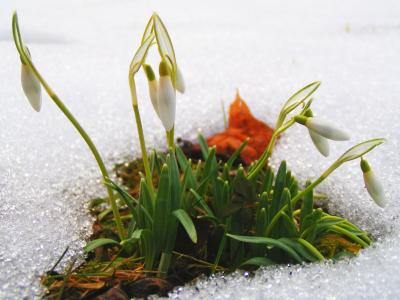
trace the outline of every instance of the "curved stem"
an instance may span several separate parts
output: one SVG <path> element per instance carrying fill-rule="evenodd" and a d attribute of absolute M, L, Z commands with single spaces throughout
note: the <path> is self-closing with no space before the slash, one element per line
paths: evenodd
<path fill-rule="evenodd" d="M 20 55 L 22 63 L 23 63 L 29 67 L 41 84 L 49 96 L 57 106 L 68 119 L 79 133 L 86 143 L 95 158 L 101 172 L 104 180 L 109 178 L 108 172 L 100 155 L 92 140 L 77 120 L 60 99 L 50 87 L 41 75 L 34 65 L 30 57 L 26 52 L 26 48 L 23 44 L 18 24 L 17 15 L 14 11 L 12 23 L 12 28 L 15 45 Z M 116 223 L 118 234 L 121 241 L 124 239 L 125 235 L 118 208 L 111 188 L 107 186 L 106 188 L 109 198 L 109 202 L 112 208 Z"/>
<path fill-rule="evenodd" d="M 146 182 L 150 189 L 152 196 L 154 196 L 154 189 L 152 179 L 152 175 L 147 154 L 144 137 L 142 124 L 140 114 L 138 107 L 135 82 L 133 77 L 130 73 L 129 78 L 129 82 L 132 100 L 132 104 L 137 128 L 140 145 L 141 149 L 143 165 L 145 170 L 145 174 Z"/>
<path fill-rule="evenodd" d="M 256 176 L 258 172 L 262 169 L 271 155 L 272 155 L 275 144 L 277 139 L 283 132 L 289 128 L 295 123 L 294 119 L 289 120 L 287 123 L 276 130 L 274 132 L 269 143 L 267 148 L 264 152 L 260 158 L 248 174 L 246 179 L 250 180 Z"/>
<path fill-rule="evenodd" d="M 92 140 L 80 124 L 71 113 L 60 99 L 49 86 L 40 74 L 31 61 L 28 57 L 24 57 L 24 60 L 43 86 L 49 96 L 57 106 L 63 113 L 68 119 L 79 133 L 86 143 L 93 155 L 97 163 L 102 174 L 104 180 L 109 178 L 108 172 L 100 155 Z M 107 191 L 109 198 L 109 202 L 112 208 L 115 219 L 118 232 L 120 239 L 123 240 L 124 236 L 123 228 L 119 212 L 113 194 L 111 187 L 107 187 Z"/>

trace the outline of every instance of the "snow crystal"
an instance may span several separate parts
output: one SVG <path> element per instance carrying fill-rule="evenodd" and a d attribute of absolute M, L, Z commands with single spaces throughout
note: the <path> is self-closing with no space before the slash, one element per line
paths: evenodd
<path fill-rule="evenodd" d="M 293 91 L 315 80 L 323 81 L 313 105 L 315 115 L 333 120 L 340 126 L 352 132 L 352 142 L 331 143 L 331 156 L 326 160 L 314 149 L 304 128 L 296 125 L 281 141 L 273 159 L 275 166 L 283 158 L 299 179 L 315 178 L 339 155 L 355 142 L 374 137 L 386 137 L 388 142 L 366 157 L 385 184 L 389 204 L 383 211 L 368 198 L 357 162 L 348 163 L 333 173 L 331 178 L 318 189 L 329 194 L 329 209 L 347 218 L 373 234 L 379 240 L 355 259 L 297 266 L 283 266 L 258 270 L 254 277 L 241 273 L 204 279 L 176 290 L 170 297 L 177 299 L 272 299 L 293 298 L 302 299 L 395 298 L 400 281 L 398 249 L 400 245 L 398 187 L 399 183 L 400 103 L 397 98 L 400 93 L 400 39 L 400 4 L 395 0 L 380 2 L 349 0 L 345 4 L 334 1 L 231 1 L 108 1 L 104 0 L 32 1 L 2 0 L 0 13 L 0 98 L 2 110 L 0 117 L 0 278 L 0 299 L 28 299 L 40 296 L 39 276 L 51 267 L 67 246 L 72 247 L 63 266 L 73 257 L 79 256 L 90 231 L 92 221 L 86 210 L 87 199 L 104 194 L 96 164 L 83 141 L 48 97 L 44 95 L 42 111 L 35 114 L 24 97 L 19 81 L 19 59 L 12 43 L 10 28 L 12 9 L 18 9 L 21 29 L 37 67 L 92 137 L 111 170 L 115 162 L 133 158 L 139 150 L 127 82 L 127 69 L 147 20 L 153 10 L 158 11 L 168 27 L 173 38 L 178 60 L 187 82 L 187 93 L 177 99 L 177 135 L 192 140 L 200 128 L 206 135 L 221 130 L 223 125 L 220 101 L 227 107 L 238 87 L 256 116 L 273 125 L 281 105 Z M 164 144 L 163 129 L 151 107 L 143 75 L 137 82 L 143 122 L 149 148 Z"/>

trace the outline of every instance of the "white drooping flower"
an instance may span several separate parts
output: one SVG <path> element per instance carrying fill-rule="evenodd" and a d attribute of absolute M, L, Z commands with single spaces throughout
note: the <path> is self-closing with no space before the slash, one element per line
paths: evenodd
<path fill-rule="evenodd" d="M 165 129 L 169 132 L 174 126 L 175 121 L 176 99 L 176 94 L 172 82 L 169 69 L 167 64 L 165 61 L 161 61 L 159 68 L 159 73 L 160 75 L 158 89 L 158 113 L 159 117 L 162 122 Z"/>
<path fill-rule="evenodd" d="M 380 181 L 378 177 L 376 176 L 366 160 L 362 158 L 360 164 L 363 174 L 365 186 L 367 190 L 371 197 L 377 205 L 383 208 L 386 204 L 386 201 L 383 186 Z"/>
<path fill-rule="evenodd" d="M 326 138 L 332 140 L 338 141 L 342 141 L 349 140 L 350 136 L 344 131 L 335 127 L 335 125 L 329 122 L 316 117 L 312 117 L 296 116 L 295 121 L 305 126 L 309 129 Z"/>
<path fill-rule="evenodd" d="M 324 137 L 313 131 L 309 129 L 308 130 L 309 134 L 314 145 L 321 154 L 326 157 L 329 156 L 329 152 L 330 152 L 328 140 Z M 307 117 L 312 117 L 314 116 L 312 110 L 309 108 L 308 108 L 304 115 Z"/>
<path fill-rule="evenodd" d="M 143 65 L 146 76 L 148 80 L 149 89 L 149 93 L 150 97 L 153 107 L 159 117 L 158 104 L 158 83 L 153 70 L 150 65 Z"/>
<path fill-rule="evenodd" d="M 317 149 L 323 156 L 328 157 L 329 155 L 329 145 L 328 140 L 324 137 L 313 131 L 309 129 L 308 128 L 309 134 L 314 145 Z"/>
<path fill-rule="evenodd" d="M 31 105 L 35 111 L 39 112 L 41 108 L 42 99 L 41 98 L 41 85 L 39 81 L 35 75 L 29 67 L 29 66 L 22 62 L 21 69 L 21 82 L 23 90 Z M 26 52 L 27 52 L 29 56 L 29 52 L 28 49 Z"/>
<path fill-rule="evenodd" d="M 176 67 L 176 90 L 183 94 L 185 91 L 185 82 L 182 74 L 179 67 L 177 65 Z"/>

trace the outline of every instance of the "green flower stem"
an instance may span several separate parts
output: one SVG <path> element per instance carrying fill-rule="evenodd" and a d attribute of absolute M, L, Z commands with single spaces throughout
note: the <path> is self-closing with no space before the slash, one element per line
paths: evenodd
<path fill-rule="evenodd" d="M 95 158 L 101 172 L 104 180 L 110 177 L 109 176 L 102 159 L 98 151 L 90 137 L 68 109 L 47 83 L 36 68 L 31 60 L 29 55 L 27 55 L 23 46 L 18 25 L 17 16 L 14 12 L 13 19 L 13 34 L 15 43 L 22 60 L 31 70 L 35 75 L 49 96 L 57 106 L 68 119 L 79 133 L 86 143 Z M 116 224 L 118 233 L 121 240 L 123 240 L 125 236 L 118 208 L 111 188 L 107 186 L 107 190 L 109 198 L 109 202 L 111 205 L 115 219 Z"/>
<path fill-rule="evenodd" d="M 154 195 L 154 189 L 152 179 L 152 175 L 147 154 L 144 137 L 142 124 L 137 101 L 135 81 L 134 80 L 133 75 L 129 74 L 129 82 L 131 93 L 133 110 L 134 112 L 135 118 L 138 134 L 141 150 L 142 155 L 142 159 L 145 171 L 145 178 L 153 197 Z"/>
<path fill-rule="evenodd" d="M 166 131 L 167 141 L 168 150 L 169 149 L 173 149 L 175 148 L 174 139 L 174 126 L 170 131 Z"/>
<path fill-rule="evenodd" d="M 260 158 L 254 166 L 250 171 L 247 176 L 247 179 L 250 180 L 254 178 L 257 174 L 264 166 L 271 155 L 272 155 L 274 147 L 276 143 L 277 138 L 285 131 L 289 128 L 295 123 L 294 118 L 287 122 L 287 123 L 276 130 L 274 132 L 269 143 L 267 148 L 261 156 Z"/>

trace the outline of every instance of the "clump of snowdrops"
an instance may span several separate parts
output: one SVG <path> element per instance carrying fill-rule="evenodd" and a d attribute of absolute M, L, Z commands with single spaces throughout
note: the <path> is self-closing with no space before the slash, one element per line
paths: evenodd
<path fill-rule="evenodd" d="M 331 215 L 314 205 L 314 189 L 334 171 L 348 161 L 359 159 L 367 190 L 376 203 L 383 207 L 385 203 L 383 188 L 364 156 L 385 141 L 381 138 L 374 138 L 355 145 L 333 162 L 330 167 L 317 178 L 309 180 L 304 186 L 297 181 L 283 160 L 276 172 L 268 163 L 278 138 L 287 130 L 296 124 L 304 126 L 317 149 L 324 157 L 329 155 L 329 140 L 338 141 L 349 140 L 349 135 L 332 124 L 314 115 L 312 111 L 313 95 L 320 85 L 319 81 L 309 84 L 292 95 L 284 104 L 280 112 L 271 141 L 260 158 L 248 167 L 235 166 L 235 162 L 246 145 L 246 140 L 227 161 L 217 161 L 215 148 L 209 148 L 203 136 L 198 136 L 203 158 L 195 165 L 174 142 L 176 95 L 185 91 L 183 76 L 177 62 L 173 44 L 164 23 L 156 13 L 152 15 L 146 27 L 139 46 L 130 64 L 128 76 L 131 98 L 141 150 L 144 172 L 140 184 L 139 196 L 135 198 L 110 178 L 98 150 L 86 132 L 45 80 L 33 63 L 30 52 L 21 37 L 16 12 L 12 20 L 12 30 L 15 44 L 21 59 L 21 82 L 26 96 L 34 109 L 40 111 L 42 98 L 41 93 L 42 88 L 76 129 L 88 146 L 97 162 L 104 181 L 118 238 L 103 238 L 90 241 L 84 249 L 88 252 L 105 245 L 118 248 L 121 255 L 136 257 L 143 262 L 146 271 L 155 271 L 161 277 L 166 276 L 170 270 L 179 225 L 185 230 L 192 243 L 197 243 L 196 220 L 206 219 L 211 223 L 210 227 L 221 231 L 218 250 L 213 256 L 212 271 L 216 270 L 219 264 L 223 263 L 232 269 L 246 265 L 268 265 L 286 262 L 310 262 L 332 257 L 317 245 L 328 235 L 335 234 L 363 249 L 371 243 L 367 233 L 345 219 Z M 148 81 L 149 97 L 156 113 L 165 129 L 168 152 L 164 153 L 154 151 L 148 156 L 140 115 L 135 80 L 141 68 Z M 159 56 L 159 65 L 154 68 L 145 61 L 154 45 Z M 121 220 L 120 209 L 128 207 L 130 213 L 126 222 Z M 153 183 L 153 178 L 158 178 L 157 182 Z"/>

